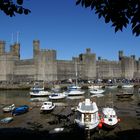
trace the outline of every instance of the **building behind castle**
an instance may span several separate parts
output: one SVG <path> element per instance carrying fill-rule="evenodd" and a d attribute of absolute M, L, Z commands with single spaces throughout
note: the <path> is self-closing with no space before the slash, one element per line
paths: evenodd
<path fill-rule="evenodd" d="M 81 54 L 77 57 L 73 57 L 72 60 L 57 60 L 56 57 L 56 50 L 54 50 L 40 49 L 40 41 L 38 40 L 34 40 L 33 43 L 33 58 L 31 59 L 21 60 L 20 57 L 20 44 L 16 43 L 15 44 L 10 46 L 10 51 L 8 52 L 5 51 L 5 43 L 4 41 L 0 41 L 0 81 L 31 81 L 38 80 L 51 81 L 60 80 L 71 79 L 75 79 L 76 67 L 77 67 L 78 78 L 83 79 L 92 80 L 97 78 L 104 79 L 122 78 L 133 79 L 140 79 L 140 59 L 138 60 L 135 59 L 135 55 L 129 56 L 124 56 L 123 51 L 119 51 L 118 57 L 118 61 L 112 61 L 101 59 L 101 57 L 99 57 L 97 61 L 96 56 L 96 54 L 91 52 L 90 48 L 87 48 L 85 53 Z"/>

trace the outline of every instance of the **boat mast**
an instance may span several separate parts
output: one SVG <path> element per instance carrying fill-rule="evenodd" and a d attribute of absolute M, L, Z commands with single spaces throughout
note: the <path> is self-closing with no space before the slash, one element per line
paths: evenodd
<path fill-rule="evenodd" d="M 76 87 L 77 85 L 77 74 L 78 76 L 77 71 L 77 62 L 75 60 L 75 70 L 76 82 Z"/>

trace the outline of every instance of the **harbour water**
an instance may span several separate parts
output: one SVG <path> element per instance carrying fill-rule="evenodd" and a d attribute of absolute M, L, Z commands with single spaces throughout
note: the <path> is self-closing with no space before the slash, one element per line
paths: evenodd
<path fill-rule="evenodd" d="M 24 131 L 25 136 L 21 138 L 33 137 L 36 139 L 42 139 L 46 138 L 53 139 L 69 139 L 78 137 L 80 139 L 87 139 L 86 134 L 81 132 L 81 130 L 76 128 L 73 126 L 74 122 L 74 114 L 71 109 L 76 107 L 80 101 L 85 99 L 83 98 L 89 98 L 97 103 L 100 112 L 101 108 L 109 104 L 112 104 L 116 110 L 118 116 L 121 120 L 117 128 L 110 131 L 102 130 L 90 134 L 90 139 L 119 139 L 123 138 L 128 139 L 135 137 L 132 139 L 139 139 L 138 136 L 140 137 L 140 93 L 138 93 L 138 89 L 134 88 L 128 89 L 121 89 L 122 90 L 127 90 L 127 92 L 133 92 L 134 94 L 131 99 L 119 100 L 116 95 L 120 90 L 120 89 L 106 89 L 105 93 L 102 94 L 105 96 L 97 97 L 90 94 L 89 90 L 86 90 L 84 96 L 76 96 L 74 97 L 70 96 L 65 99 L 57 101 L 53 101 L 56 105 L 56 107 L 51 113 L 47 114 L 40 114 L 40 107 L 43 101 L 49 100 L 48 97 L 41 97 L 31 98 L 28 90 L 6 90 L 0 91 L 0 119 L 1 119 L 7 116 L 11 116 L 11 113 L 2 113 L 2 107 L 5 105 L 14 103 L 16 106 L 25 105 L 29 105 L 30 109 L 27 113 L 18 116 L 14 116 L 14 120 L 8 124 L 0 124 L 0 133 L 5 139 L 9 139 L 11 137 L 16 138 L 22 136 Z M 62 127 L 66 128 L 64 132 L 57 134 L 52 131 L 57 127 Z M 18 133 L 18 136 L 15 134 Z M 8 136 L 7 133 L 5 133 L 8 132 Z M 35 135 L 33 135 L 36 134 L 36 138 Z"/>

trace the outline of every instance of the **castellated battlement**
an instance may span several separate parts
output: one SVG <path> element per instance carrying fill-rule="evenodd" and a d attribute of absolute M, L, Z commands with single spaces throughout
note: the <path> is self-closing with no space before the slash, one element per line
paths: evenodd
<path fill-rule="evenodd" d="M 50 81 L 59 80 L 74 79 L 75 77 L 75 73 L 76 71 L 75 66 L 77 66 L 77 74 L 78 78 L 91 80 L 94 79 L 99 78 L 103 79 L 108 78 L 127 78 L 131 79 L 136 77 L 140 79 L 140 57 L 137 61 L 134 55 L 128 56 L 124 56 L 123 51 L 119 51 L 118 55 L 119 59 L 115 61 L 107 60 L 100 57 L 97 61 L 96 58 L 96 53 L 93 53 L 90 48 L 85 49 L 85 53 L 80 53 L 78 57 L 72 56 L 72 60 L 57 60 L 56 57 L 57 53 L 56 50 L 46 49 L 41 49 L 40 46 L 40 41 L 38 40 L 33 40 L 33 58 L 29 59 L 21 60 L 20 57 L 20 44 L 16 43 L 10 46 L 10 51 L 8 52 L 5 51 L 5 41 L 0 41 L 0 81 L 12 81 L 10 80 L 17 81 L 28 81 L 41 80 Z"/>

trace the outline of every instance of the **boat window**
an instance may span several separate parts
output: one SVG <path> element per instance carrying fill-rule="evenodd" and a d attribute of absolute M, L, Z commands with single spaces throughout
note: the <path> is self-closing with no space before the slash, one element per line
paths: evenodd
<path fill-rule="evenodd" d="M 87 113 L 88 114 L 84 114 L 84 118 L 85 122 L 87 122 L 91 121 L 91 114 Z"/>

